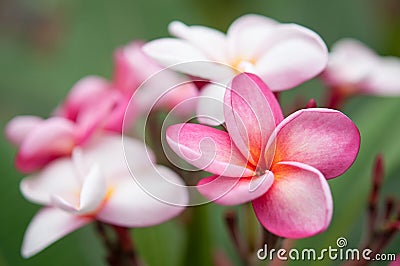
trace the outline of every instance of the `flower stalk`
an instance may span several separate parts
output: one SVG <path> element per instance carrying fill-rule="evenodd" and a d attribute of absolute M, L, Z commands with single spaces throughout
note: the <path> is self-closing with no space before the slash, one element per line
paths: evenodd
<path fill-rule="evenodd" d="M 367 220 L 367 237 L 360 249 L 372 249 L 372 257 L 384 250 L 394 237 L 399 230 L 400 216 L 400 202 L 396 199 L 390 196 L 385 199 L 383 208 L 380 208 L 378 203 L 381 196 L 380 191 L 384 175 L 384 160 L 382 155 L 378 154 L 375 159 L 374 165 L 372 171 L 372 186 L 368 202 L 367 213 L 368 211 Z M 363 259 L 362 259 L 359 261 L 349 261 L 343 265 L 367 265 L 371 262 Z"/>
<path fill-rule="evenodd" d="M 119 226 L 106 224 L 99 221 L 96 224 L 96 230 L 104 245 L 107 251 L 107 255 L 106 259 L 109 266 L 138 266 L 142 265 L 137 257 L 133 242 L 128 228 Z M 114 236 L 110 236 L 110 232 L 106 229 L 112 229 L 114 233 Z"/>
<path fill-rule="evenodd" d="M 232 211 L 227 211 L 225 214 L 225 222 L 227 226 L 229 234 L 231 238 L 233 244 L 238 253 L 239 256 L 243 264 L 244 265 L 248 265 L 249 261 L 249 252 L 248 247 L 239 231 L 237 214 L 236 212 L 231 210 Z"/>

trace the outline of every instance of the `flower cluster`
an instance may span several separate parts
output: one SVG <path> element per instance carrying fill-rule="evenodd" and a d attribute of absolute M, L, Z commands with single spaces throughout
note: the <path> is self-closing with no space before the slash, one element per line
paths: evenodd
<path fill-rule="evenodd" d="M 357 40 L 351 39 L 343 39 L 333 45 L 328 66 L 322 76 L 325 81 L 328 85 L 337 89 L 346 94 L 353 94 L 360 93 L 381 96 L 396 96 L 400 95 L 400 82 L 399 78 L 400 72 L 400 60 L 395 57 L 380 57 L 373 51 Z"/>
<path fill-rule="evenodd" d="M 32 116 L 18 116 L 11 120 L 6 127 L 6 134 L 9 140 L 18 147 L 15 163 L 19 171 L 32 174 L 21 182 L 21 192 L 28 200 L 45 206 L 33 219 L 26 232 L 22 248 L 23 257 L 30 257 L 68 233 L 94 220 L 102 221 L 110 224 L 128 227 L 142 227 L 161 223 L 179 214 L 187 203 L 188 196 L 186 191 L 169 185 L 171 182 L 183 186 L 183 182 L 176 173 L 165 167 L 155 164 L 155 158 L 150 149 L 139 140 L 126 136 L 122 142 L 123 122 L 133 123 L 140 112 L 140 108 L 131 109 L 127 108 L 132 95 L 144 80 L 162 69 L 141 51 L 142 42 L 134 42 L 115 51 L 115 70 L 112 82 L 97 76 L 89 76 L 82 79 L 75 84 L 65 99 L 48 119 Z M 174 91 L 175 95 L 170 92 L 156 108 L 173 108 L 177 98 L 191 97 L 198 91 L 192 84 L 183 86 Z M 158 189 L 165 198 L 174 198 L 175 206 L 164 203 L 141 189 L 140 184 L 144 183 Z M 172 84 L 185 78 L 169 70 L 163 77 L 169 79 Z M 134 162 L 126 162 L 125 158 L 129 153 L 142 159 Z M 132 174 L 139 183 L 135 183 Z"/>
<path fill-rule="evenodd" d="M 360 92 L 381 95 L 392 95 L 400 93 L 400 84 L 397 77 L 400 70 L 400 61 L 396 58 L 381 58 L 356 41 L 344 40 L 335 45 L 330 56 L 324 42 L 318 34 L 300 25 L 281 23 L 266 17 L 249 14 L 236 19 L 225 33 L 202 26 L 188 26 L 176 20 L 169 25 L 169 32 L 177 38 L 161 38 L 146 43 L 134 42 L 116 50 L 114 54 L 114 73 L 111 81 L 96 76 L 85 77 L 75 84 L 65 99 L 47 119 L 31 116 L 19 116 L 11 120 L 5 130 L 9 140 L 18 147 L 15 163 L 17 169 L 30 175 L 22 180 L 20 190 L 27 200 L 46 206 L 35 215 L 27 229 L 22 248 L 23 256 L 30 257 L 70 232 L 92 221 L 127 227 L 139 227 L 155 225 L 177 216 L 190 201 L 188 191 L 176 168 L 156 164 L 156 158 L 163 157 L 151 151 L 139 137 L 134 138 L 123 129 L 146 117 L 144 113 L 160 110 L 169 111 L 194 98 L 196 103 L 178 109 L 186 115 L 196 112 L 198 123 L 182 123 L 169 126 L 166 132 L 166 139 L 170 147 L 180 158 L 198 168 L 214 174 L 200 180 L 196 188 L 206 199 L 222 205 L 235 205 L 251 202 L 259 222 L 268 231 L 278 236 L 288 238 L 304 238 L 323 232 L 330 224 L 333 208 L 332 196 L 327 180 L 340 176 L 353 164 L 359 151 L 360 135 L 356 126 L 342 111 L 326 108 L 310 108 L 298 110 L 285 118 L 275 94 L 295 87 L 323 72 L 322 77 L 331 90 L 352 93 Z M 161 141 L 152 139 L 153 150 L 161 151 Z"/>

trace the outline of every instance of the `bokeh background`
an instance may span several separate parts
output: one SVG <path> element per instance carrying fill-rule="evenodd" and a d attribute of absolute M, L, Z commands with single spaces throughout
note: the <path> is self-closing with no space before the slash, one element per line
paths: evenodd
<path fill-rule="evenodd" d="M 304 25 L 318 32 L 329 46 L 342 37 L 358 38 L 382 55 L 400 56 L 400 0 L 295 0 L 120 0 L 116 1 L 102 0 L 0 0 L 0 129 L 15 115 L 28 114 L 47 116 L 62 99 L 77 80 L 89 74 L 95 74 L 110 77 L 112 73 L 112 51 L 134 39 L 148 40 L 168 35 L 167 24 L 176 18 L 190 24 L 201 24 L 225 30 L 236 17 L 246 13 L 259 13 L 284 22 L 293 22 Z M 333 220 L 329 230 L 313 238 L 297 241 L 296 246 L 320 249 L 336 245 L 336 239 L 343 236 L 348 239 L 348 247 L 356 247 L 363 238 L 366 199 L 370 188 L 370 175 L 373 159 L 377 153 L 383 153 L 385 161 L 385 179 L 383 194 L 400 196 L 400 98 L 383 98 L 367 96 L 357 96 L 348 101 L 343 110 L 359 127 L 362 137 L 361 151 L 356 163 L 344 176 L 330 181 L 335 204 Z M 0 265 L 60 265 L 103 265 L 104 252 L 91 226 L 80 229 L 29 260 L 22 259 L 19 251 L 24 231 L 30 220 L 39 207 L 24 200 L 19 192 L 19 182 L 23 176 L 13 168 L 14 148 L 1 136 L 0 144 Z M 215 250 L 224 251 L 236 265 L 240 265 L 228 237 L 222 218 L 225 208 L 210 204 L 189 210 L 192 216 L 185 231 L 180 221 L 174 220 L 157 227 L 133 230 L 138 252 L 149 265 L 212 265 L 211 258 Z M 320 81 L 313 80 L 292 91 L 283 93 L 284 111 L 289 112 L 292 104 L 299 99 L 313 97 L 322 102 L 325 91 Z M 398 235 L 385 251 L 395 253 L 400 252 L 400 240 Z M 292 262 L 291 265 L 302 265 L 302 262 Z"/>

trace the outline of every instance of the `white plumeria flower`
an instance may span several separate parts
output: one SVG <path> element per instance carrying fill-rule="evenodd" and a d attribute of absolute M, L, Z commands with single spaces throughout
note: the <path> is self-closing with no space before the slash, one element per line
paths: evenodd
<path fill-rule="evenodd" d="M 83 148 L 75 148 L 72 158 L 62 158 L 54 161 L 37 174 L 26 178 L 22 181 L 20 187 L 23 195 L 32 202 L 45 205 L 34 217 L 28 227 L 25 234 L 22 247 L 22 256 L 31 257 L 62 237 L 94 220 L 125 227 L 145 227 L 162 223 L 178 215 L 184 208 L 188 201 L 188 195 L 183 183 L 179 176 L 169 169 L 163 166 L 153 164 L 154 156 L 141 141 L 124 137 L 124 144 L 120 135 L 105 135 L 98 138 Z M 143 190 L 142 185 L 154 187 L 159 194 L 155 197 Z M 124 151 L 128 159 L 137 158 L 134 162 L 129 162 L 129 169 L 125 159 Z M 170 199 L 176 204 L 164 203 Z M 130 169 L 134 175 L 135 181 L 130 173 Z M 156 197 L 162 197 L 161 201 Z"/>
<path fill-rule="evenodd" d="M 337 41 L 332 47 L 329 60 L 328 65 L 322 76 L 325 82 L 331 87 L 339 91 L 345 95 L 359 93 L 383 96 L 391 96 L 400 95 L 400 59 L 392 56 L 382 57 L 378 55 L 372 50 L 358 40 L 348 38 Z"/>
<path fill-rule="evenodd" d="M 261 15 L 249 14 L 239 18 L 232 23 L 226 34 L 214 29 L 201 26 L 189 26 L 177 21 L 172 22 L 169 26 L 170 33 L 178 38 L 164 38 L 151 41 L 144 46 L 144 51 L 151 57 L 166 67 L 171 67 L 178 71 L 222 84 L 212 84 L 204 88 L 201 93 L 204 98 L 199 100 L 197 111 L 198 117 L 209 117 L 213 119 L 199 119 L 203 122 L 210 124 L 218 124 L 224 122 L 222 105 L 226 85 L 238 72 L 248 72 L 256 74 L 274 91 L 283 91 L 294 87 L 316 76 L 325 68 L 328 58 L 328 54 L 326 46 L 322 39 L 314 32 L 304 27 L 294 24 L 283 24 Z"/>

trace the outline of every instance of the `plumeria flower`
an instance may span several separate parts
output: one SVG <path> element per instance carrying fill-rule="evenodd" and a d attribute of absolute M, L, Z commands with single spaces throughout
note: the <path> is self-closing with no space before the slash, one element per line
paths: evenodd
<path fill-rule="evenodd" d="M 66 99 L 55 112 L 55 115 L 47 119 L 43 119 L 35 116 L 17 116 L 8 123 L 6 127 L 6 135 L 9 140 L 19 148 L 15 162 L 17 169 L 26 173 L 32 172 L 40 169 L 53 160 L 60 157 L 70 155 L 74 147 L 85 144 L 95 133 L 101 129 L 108 129 L 114 131 L 121 132 L 125 108 L 128 101 L 124 104 L 125 101 L 120 92 L 111 89 L 110 84 L 105 79 L 94 76 L 88 76 L 77 82 L 71 90 Z"/>
<path fill-rule="evenodd" d="M 199 116 L 204 118 L 199 120 L 209 124 L 218 124 L 223 122 L 223 100 L 225 89 L 224 85 L 240 72 L 248 72 L 257 74 L 274 91 L 280 91 L 292 88 L 316 76 L 325 68 L 328 58 L 327 48 L 323 41 L 315 32 L 296 24 L 283 24 L 269 18 L 258 15 L 248 14 L 239 18 L 232 23 L 226 34 L 214 29 L 201 26 L 189 26 L 177 21 L 172 22 L 169 26 L 170 33 L 178 38 L 164 38 L 151 41 L 144 46 L 144 51 L 162 65 L 171 67 L 178 71 L 220 83 L 223 85 L 213 84 L 205 87 L 200 95 L 204 97 L 198 101 L 197 112 Z M 212 117 L 216 121 L 211 121 Z"/>
<path fill-rule="evenodd" d="M 125 138 L 122 146 L 121 135 L 102 135 L 83 148 L 75 148 L 72 157 L 61 158 L 54 161 L 38 173 L 23 179 L 20 186 L 22 194 L 29 200 L 45 206 L 33 218 L 26 231 L 22 246 L 22 256 L 31 257 L 67 234 L 95 220 L 124 227 L 146 227 L 161 223 L 178 215 L 183 209 L 188 200 L 187 192 L 180 187 L 172 186 L 171 183 L 183 185 L 182 181 L 174 172 L 163 166 L 153 165 L 154 157 L 148 149 L 140 142 L 133 139 Z M 141 159 L 129 164 L 134 168 L 134 179 L 147 186 L 155 187 L 164 200 L 170 199 L 180 204 L 173 205 L 163 202 L 145 192 L 132 178 L 124 157 L 124 151 Z"/>
<path fill-rule="evenodd" d="M 360 42 L 353 39 L 343 39 L 334 44 L 331 51 L 328 65 L 322 76 L 325 82 L 333 89 L 346 96 L 347 95 L 358 93 L 382 96 L 389 96 L 400 95 L 400 58 L 388 56 L 382 57 Z"/>
<path fill-rule="evenodd" d="M 198 94 L 197 87 L 186 77 L 170 70 L 163 71 L 153 79 L 150 79 L 140 91 L 131 105 L 129 105 L 133 94 L 145 80 L 163 69 L 141 51 L 142 42 L 133 42 L 127 46 L 117 49 L 114 56 L 115 64 L 114 76 L 112 82 L 97 76 L 89 76 L 81 79 L 74 85 L 64 101 L 57 109 L 52 117 L 45 119 L 34 116 L 17 116 L 9 122 L 6 128 L 6 137 L 19 148 L 15 162 L 17 169 L 26 174 L 40 169 L 56 158 L 70 155 L 74 147 L 84 145 L 96 133 L 100 131 L 109 131 L 122 132 L 124 121 L 126 127 L 133 123 L 140 113 L 153 107 L 170 110 L 187 99 L 194 98 Z M 178 109 L 184 114 L 193 112 L 193 105 L 187 104 Z M 172 90 L 167 90 L 175 86 Z"/>
<path fill-rule="evenodd" d="M 173 125 L 167 129 L 167 140 L 172 149 L 182 158 L 196 167 L 214 174 L 213 176 L 202 179 L 198 184 L 198 190 L 208 199 L 223 205 L 235 205 L 251 201 L 258 219 L 265 228 L 276 235 L 289 238 L 300 238 L 312 236 L 325 230 L 330 223 L 332 214 L 332 199 L 327 180 L 343 174 L 352 164 L 359 150 L 360 137 L 358 129 L 349 118 L 339 111 L 321 108 L 311 108 L 297 111 L 284 119 L 279 105 L 273 94 L 261 79 L 254 75 L 245 73 L 237 76 L 231 81 L 231 90 L 226 90 L 224 112 L 227 132 L 203 125 L 189 123 Z"/>
<path fill-rule="evenodd" d="M 144 43 L 136 41 L 117 49 L 114 54 L 114 66 L 113 86 L 127 96 L 129 100 L 134 93 L 135 95 L 132 100 L 132 106 L 142 113 L 147 111 L 152 108 L 170 110 L 178 105 L 188 99 L 195 98 L 198 94 L 198 89 L 188 77 L 160 66 L 158 63 L 144 53 L 142 49 Z M 178 108 L 184 114 L 193 113 L 194 109 L 193 105 L 185 105 L 185 108 Z"/>

